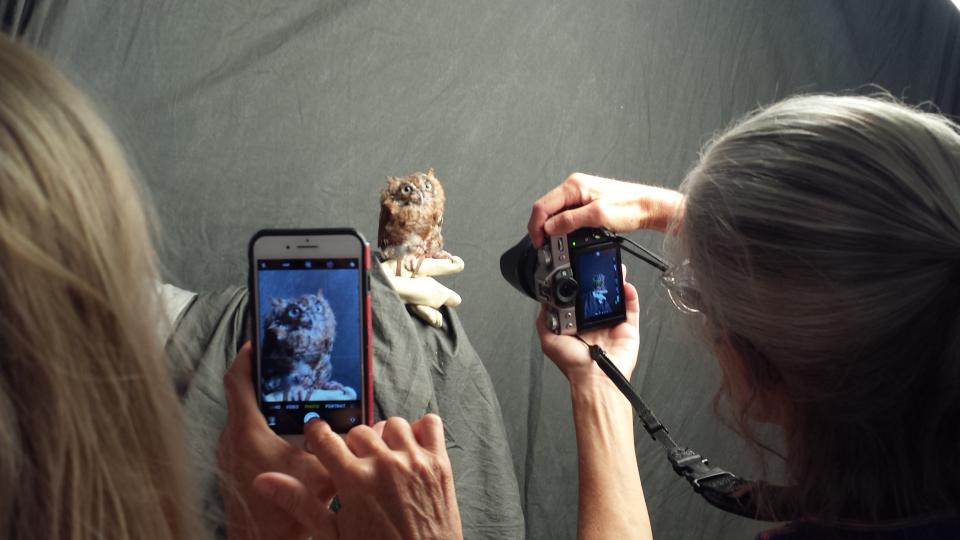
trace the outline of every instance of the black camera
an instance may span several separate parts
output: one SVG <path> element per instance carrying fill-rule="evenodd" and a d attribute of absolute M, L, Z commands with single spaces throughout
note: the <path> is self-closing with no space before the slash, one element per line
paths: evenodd
<path fill-rule="evenodd" d="M 528 235 L 501 256 L 500 264 L 503 277 L 519 291 L 547 306 L 547 325 L 556 334 L 571 335 L 593 328 L 612 326 L 626 320 L 623 278 L 621 268 L 621 250 L 618 238 L 607 230 L 583 228 L 566 235 L 551 236 L 540 249 L 535 249 Z"/>

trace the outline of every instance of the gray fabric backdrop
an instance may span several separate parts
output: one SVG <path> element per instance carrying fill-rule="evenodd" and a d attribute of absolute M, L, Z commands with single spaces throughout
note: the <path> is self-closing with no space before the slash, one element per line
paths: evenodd
<path fill-rule="evenodd" d="M 199 291 L 244 283 L 245 241 L 260 227 L 353 226 L 374 241 L 382 177 L 435 167 L 449 198 L 444 230 L 449 250 L 467 261 L 465 273 L 444 280 L 462 293 L 461 319 L 495 383 L 513 453 L 530 538 L 573 538 L 576 518 L 576 459 L 567 388 L 561 376 L 540 354 L 532 325 L 537 306 L 507 287 L 498 274 L 497 256 L 523 234 L 531 202 L 575 170 L 677 186 L 711 134 L 751 108 L 797 92 L 838 91 L 875 83 L 912 102 L 932 100 L 949 112 L 959 110 L 957 11 L 946 1 L 874 1 L 522 0 L 293 0 L 37 1 L 25 33 L 89 91 L 124 140 L 159 210 L 169 280 Z M 678 438 L 730 468 L 756 472 L 750 458 L 710 411 L 718 373 L 670 313 L 652 271 L 636 263 L 631 274 L 644 299 L 643 346 L 634 382 Z M 638 457 L 657 538 L 746 538 L 761 525 L 722 514 L 703 503 L 667 469 L 657 446 L 638 436 Z M 657 247 L 660 239 L 642 234 L 635 238 Z"/>

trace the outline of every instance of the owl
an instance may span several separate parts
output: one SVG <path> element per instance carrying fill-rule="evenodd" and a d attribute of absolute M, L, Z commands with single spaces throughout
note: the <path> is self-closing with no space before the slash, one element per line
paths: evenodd
<path fill-rule="evenodd" d="M 425 173 L 419 172 L 403 177 L 386 177 L 387 186 L 381 193 L 381 205 L 378 235 L 378 245 L 385 259 L 398 259 L 396 267 L 398 277 L 404 264 L 415 276 L 424 258 L 451 258 L 450 254 L 444 251 L 441 231 L 445 201 L 444 190 L 432 167 Z"/>
<path fill-rule="evenodd" d="M 343 385 L 331 380 L 333 366 L 330 357 L 336 335 L 336 321 L 334 313 L 322 290 L 318 290 L 316 294 L 304 294 L 297 298 L 271 298 L 271 312 L 264 318 L 262 377 L 264 395 L 282 393 L 282 401 L 306 400 L 315 390 L 344 390 Z"/>

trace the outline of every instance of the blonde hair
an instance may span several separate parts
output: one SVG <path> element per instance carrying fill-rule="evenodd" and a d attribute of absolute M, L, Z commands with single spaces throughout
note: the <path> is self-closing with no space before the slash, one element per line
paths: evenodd
<path fill-rule="evenodd" d="M 156 269 L 145 211 L 118 143 L 81 93 L 45 61 L 7 38 L 0 38 L 0 535 L 6 538 L 56 538 L 175 539 L 197 537 L 198 521 L 187 480 L 178 403 L 156 331 L 161 314 L 156 287 Z"/>

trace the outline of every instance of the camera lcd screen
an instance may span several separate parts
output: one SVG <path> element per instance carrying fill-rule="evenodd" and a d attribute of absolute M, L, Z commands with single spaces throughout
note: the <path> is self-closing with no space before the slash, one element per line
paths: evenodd
<path fill-rule="evenodd" d="M 360 261 L 356 259 L 257 260 L 258 328 L 260 347 L 260 402 L 268 424 L 281 434 L 300 434 L 303 424 L 313 418 L 325 419 L 335 429 L 345 430 L 362 422 L 362 338 Z"/>
<path fill-rule="evenodd" d="M 574 275 L 579 285 L 579 292 L 576 305 L 578 325 L 580 329 L 607 325 L 624 320 L 625 314 L 621 268 L 620 250 L 617 246 L 607 245 L 581 249 L 575 253 L 573 259 Z"/>

